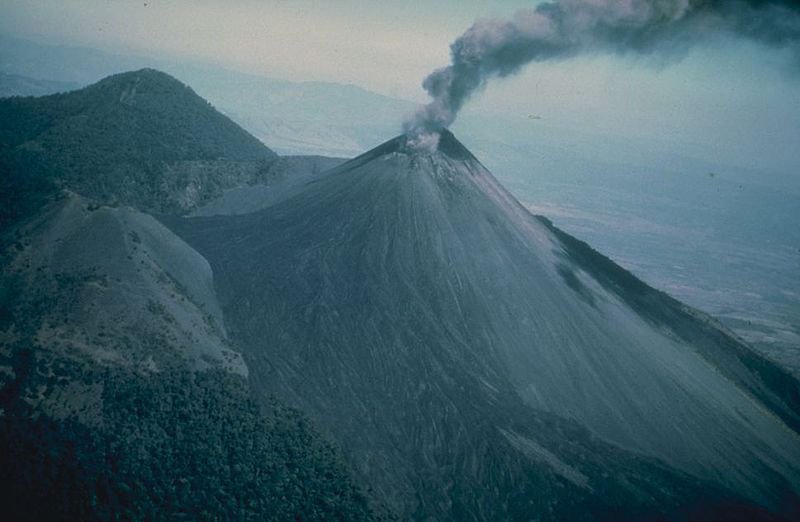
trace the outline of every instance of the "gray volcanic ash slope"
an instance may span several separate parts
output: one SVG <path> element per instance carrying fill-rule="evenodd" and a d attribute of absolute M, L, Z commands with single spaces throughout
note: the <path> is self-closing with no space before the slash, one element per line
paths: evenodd
<path fill-rule="evenodd" d="M 229 334 L 243 350 L 252 385 L 262 398 L 273 394 L 308 413 L 341 444 L 363 481 L 403 514 L 416 518 L 493 519 L 590 519 L 648 515 L 722 517 L 735 513 L 747 516 L 796 515 L 800 488 L 800 386 L 787 373 L 760 357 L 706 317 L 653 290 L 587 246 L 527 212 L 449 132 L 443 131 L 436 153 L 412 151 L 403 135 L 337 168 L 294 195 L 260 212 L 239 216 L 168 220 L 168 224 L 210 261 Z"/>
<path fill-rule="evenodd" d="M 222 314 L 214 293 L 211 270 L 206 260 L 150 216 L 129 207 L 115 208 L 98 205 L 71 192 L 16 232 L 19 239 L 9 251 L 10 256 L 2 271 L 2 283 L 16 296 L 10 309 L 16 309 L 14 320 L 18 332 L 28 326 L 43 349 L 67 358 L 85 359 L 100 365 L 118 365 L 134 371 L 157 373 L 170 366 L 185 365 L 195 369 L 219 368 L 246 377 L 247 369 L 239 354 L 229 346 L 222 322 Z"/>

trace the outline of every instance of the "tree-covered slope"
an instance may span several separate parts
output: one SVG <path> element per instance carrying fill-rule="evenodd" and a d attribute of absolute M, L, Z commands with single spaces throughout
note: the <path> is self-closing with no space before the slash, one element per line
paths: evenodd
<path fill-rule="evenodd" d="M 263 178 L 276 155 L 184 85 L 165 74 L 150 68 L 109 77 L 81 90 L 38 98 L 16 97 L 0 100 L 0 226 L 36 209 L 61 186 L 103 202 L 129 204 L 141 209 L 161 212 L 182 213 L 220 193 L 224 187 Z"/>
<path fill-rule="evenodd" d="M 277 404 L 260 408 L 250 399 L 248 385 L 239 377 L 220 370 L 197 372 L 175 369 L 155 375 L 143 375 L 119 369 L 50 358 L 33 346 L 15 351 L 7 368 L 11 378 L 2 389 L 3 414 L 0 418 L 0 496 L 6 520 L 173 520 L 181 516 L 194 520 L 369 520 L 375 517 L 334 448 L 322 440 L 300 413 Z M 74 393 L 81 388 L 92 395 L 77 407 L 83 409 L 54 415 L 43 414 L 37 403 L 54 394 Z M 81 414 L 93 409 L 94 422 L 86 423 Z"/>
<path fill-rule="evenodd" d="M 203 520 L 365 520 L 377 518 L 334 447 L 310 426 L 303 415 L 274 401 L 254 403 L 247 381 L 247 368 L 226 333 L 207 261 L 153 218 L 134 209 L 105 207 L 73 194 L 45 207 L 37 216 L 15 230 L 15 242 L 0 255 L 0 484 L 0 502 L 7 520 L 173 520 L 180 517 Z"/>

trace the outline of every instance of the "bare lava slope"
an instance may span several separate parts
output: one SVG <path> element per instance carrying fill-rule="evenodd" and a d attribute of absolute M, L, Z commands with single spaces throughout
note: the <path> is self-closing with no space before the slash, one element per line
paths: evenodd
<path fill-rule="evenodd" d="M 192 219 L 168 218 L 166 223 L 211 261 L 228 333 L 244 353 L 252 385 L 263 398 L 273 394 L 306 412 L 343 447 L 358 476 L 401 514 L 415 518 L 496 519 L 500 518 L 587 519 L 648 515 L 722 517 L 734 512 L 751 516 L 796 515 L 800 488 L 800 390 L 796 379 L 756 354 L 708 318 L 649 287 L 583 243 L 527 212 L 449 132 L 443 131 L 438 151 L 431 154 L 410 150 L 403 135 L 335 169 L 288 198 L 254 214 Z"/>

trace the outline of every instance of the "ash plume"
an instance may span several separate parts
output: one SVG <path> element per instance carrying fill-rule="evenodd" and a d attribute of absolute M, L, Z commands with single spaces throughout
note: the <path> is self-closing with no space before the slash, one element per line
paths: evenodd
<path fill-rule="evenodd" d="M 435 150 L 439 130 L 451 125 L 465 102 L 492 77 L 503 77 L 517 73 L 527 63 L 568 58 L 579 54 L 610 53 L 617 54 L 663 52 L 677 48 L 687 49 L 696 42 L 712 35 L 726 33 L 756 41 L 774 47 L 790 47 L 800 52 L 800 2 L 796 0 L 557 0 L 540 4 L 535 8 L 519 10 L 510 20 L 483 19 L 477 21 L 451 45 L 451 64 L 436 70 L 424 79 L 423 86 L 433 99 L 404 123 L 404 130 L 409 136 L 409 144 L 422 149 Z"/>

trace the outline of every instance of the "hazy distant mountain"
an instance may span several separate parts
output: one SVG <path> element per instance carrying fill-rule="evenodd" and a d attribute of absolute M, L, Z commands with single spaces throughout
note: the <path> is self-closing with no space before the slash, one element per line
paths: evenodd
<path fill-rule="evenodd" d="M 37 208 L 46 195 L 64 187 L 102 202 L 133 205 L 145 210 L 164 212 L 186 212 L 221 193 L 224 187 L 266 179 L 269 166 L 277 156 L 260 142 L 217 111 L 189 88 L 166 74 L 148 69 L 110 77 L 78 91 L 39 98 L 9 98 L 0 100 L 0 170 L 2 174 L 2 222 Z"/>
<path fill-rule="evenodd" d="M 640 517 L 699 518 L 797 516 L 800 497 L 800 384 L 707 317 L 649 287 L 583 243 L 527 212 L 451 134 L 444 132 L 437 153 L 425 154 L 409 149 L 401 136 L 339 167 L 261 211 L 240 216 L 167 220 L 168 224 L 210 261 L 229 334 L 242 351 L 250 371 L 250 382 L 261 397 L 276 396 L 307 413 L 336 438 L 362 480 L 401 514 L 414 519 L 494 520 L 503 519 L 619 519 Z"/>
<path fill-rule="evenodd" d="M 0 71 L 31 78 L 45 78 L 56 81 L 75 83 L 82 85 L 93 83 L 107 76 L 148 66 L 152 61 L 139 57 L 123 55 L 86 47 L 46 44 L 0 34 Z"/>
<path fill-rule="evenodd" d="M 21 96 L 39 96 L 74 90 L 82 86 L 78 83 L 43 80 L 0 72 L 0 97 Z"/>
<path fill-rule="evenodd" d="M 316 154 L 352 157 L 397 134 L 403 117 L 415 109 L 413 103 L 384 96 L 350 85 L 315 82 L 288 82 L 227 71 L 194 70 L 188 67 L 175 67 L 175 74 L 189 82 L 201 95 L 211 100 L 224 112 L 257 137 L 281 154 Z"/>
<path fill-rule="evenodd" d="M 12 74 L 86 84 L 93 83 L 108 75 L 149 66 L 165 71 L 192 86 L 195 91 L 280 154 L 308 154 L 352 157 L 399 132 L 401 118 L 415 107 L 413 103 L 381 95 L 355 86 L 321 82 L 290 82 L 239 72 L 213 65 L 185 60 L 119 54 L 84 47 L 48 45 L 0 35 L 0 70 Z"/>

